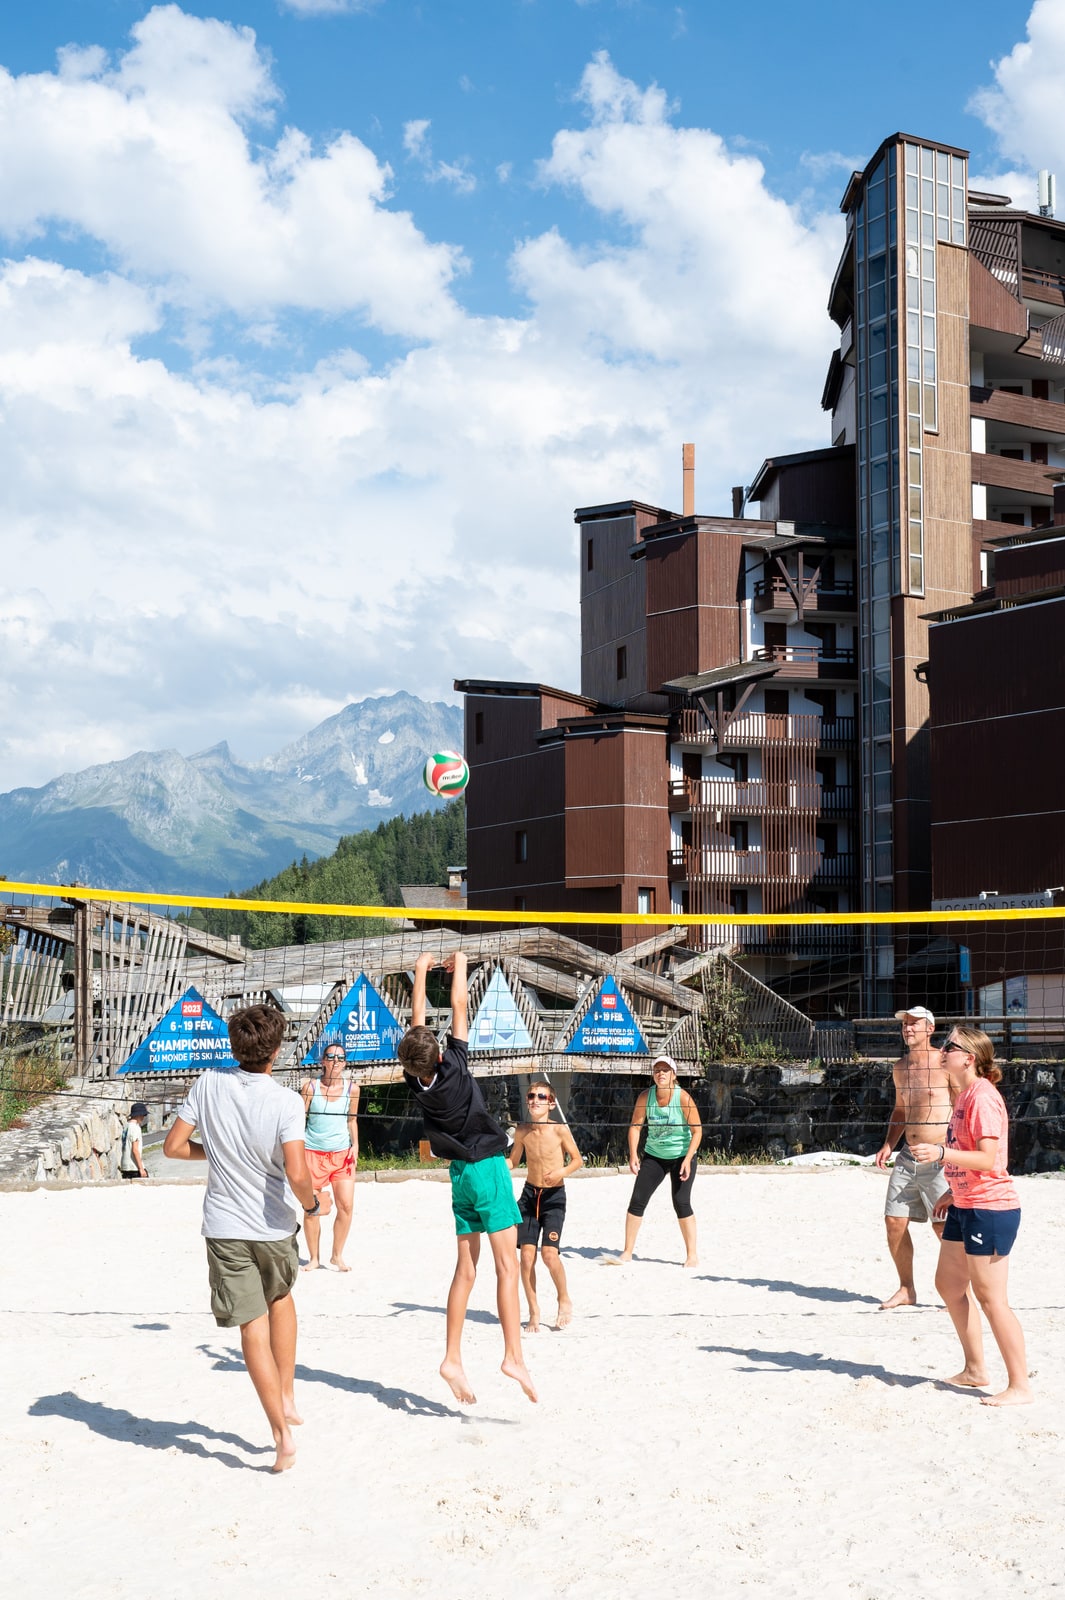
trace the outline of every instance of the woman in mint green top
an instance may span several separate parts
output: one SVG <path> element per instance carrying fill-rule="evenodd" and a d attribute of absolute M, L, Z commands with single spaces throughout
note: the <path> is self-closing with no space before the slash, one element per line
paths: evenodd
<path fill-rule="evenodd" d="M 625 1245 L 620 1260 L 626 1262 L 632 1259 L 635 1242 L 649 1198 L 668 1176 L 670 1180 L 673 1205 L 685 1246 L 685 1268 L 698 1266 L 696 1224 L 690 1196 L 697 1166 L 697 1153 L 702 1135 L 702 1123 L 693 1098 L 676 1082 L 676 1064 L 672 1058 L 661 1054 L 652 1063 L 653 1088 L 643 1092 L 636 1102 L 629 1130 L 629 1166 L 636 1179 L 626 1216 Z M 638 1152 L 641 1129 L 646 1126 L 647 1134 L 642 1160 Z"/>

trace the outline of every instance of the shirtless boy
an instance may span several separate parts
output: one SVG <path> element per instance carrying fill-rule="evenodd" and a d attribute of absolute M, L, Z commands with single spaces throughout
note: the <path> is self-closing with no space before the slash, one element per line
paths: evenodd
<path fill-rule="evenodd" d="M 557 1102 L 550 1083 L 538 1079 L 531 1084 L 526 1098 L 529 1120 L 518 1126 L 509 1159 L 511 1168 L 517 1168 L 524 1154 L 528 1178 L 517 1203 L 523 1220 L 518 1230 L 521 1277 L 530 1315 L 524 1330 L 528 1332 L 539 1332 L 540 1315 L 535 1272 L 538 1244 L 558 1297 L 557 1330 L 566 1327 L 572 1319 L 572 1305 L 559 1249 L 566 1208 L 565 1180 L 584 1164 L 567 1124 L 549 1120 Z"/>
<path fill-rule="evenodd" d="M 916 1162 L 909 1147 L 918 1144 L 941 1144 L 951 1117 L 952 1099 L 948 1077 L 940 1051 L 930 1045 L 936 1019 L 926 1007 L 918 1006 L 896 1013 L 906 1050 L 893 1069 L 895 1103 L 884 1142 L 876 1154 L 876 1165 L 882 1170 L 903 1134 L 906 1139 L 898 1152 L 889 1184 L 885 1207 L 887 1241 L 899 1278 L 899 1288 L 881 1304 L 881 1309 L 889 1310 L 917 1304 L 913 1272 L 913 1246 L 908 1224 L 931 1220 L 936 1235 L 942 1237 L 944 1223 L 933 1218 L 934 1205 L 949 1190 L 941 1161 Z"/>

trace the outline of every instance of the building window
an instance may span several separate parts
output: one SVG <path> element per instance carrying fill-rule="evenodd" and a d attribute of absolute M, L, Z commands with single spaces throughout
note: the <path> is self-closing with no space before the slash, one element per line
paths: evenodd
<path fill-rule="evenodd" d="M 745 889 L 731 889 L 729 897 L 729 904 L 731 915 L 748 915 L 749 891 Z"/>
<path fill-rule="evenodd" d="M 589 572 L 594 571 L 594 542 L 592 538 L 588 537 L 586 543 L 586 567 Z"/>
<path fill-rule="evenodd" d="M 474 718 L 474 740 L 475 744 L 482 744 L 484 741 L 484 713 L 480 711 L 476 711 Z"/>
<path fill-rule="evenodd" d="M 785 690 L 766 690 L 764 694 L 764 706 L 766 715 L 787 715 L 789 711 L 789 692 Z"/>
<path fill-rule="evenodd" d="M 735 852 L 746 853 L 749 849 L 749 822 L 745 819 L 739 819 L 731 822 L 729 826 L 729 833 L 732 843 L 732 848 Z"/>
<path fill-rule="evenodd" d="M 616 661 L 616 674 L 619 681 L 627 678 L 627 646 L 622 645 L 617 648 Z"/>
<path fill-rule="evenodd" d="M 637 912 L 641 915 L 649 915 L 654 913 L 654 888 L 639 888 L 637 894 Z"/>
<path fill-rule="evenodd" d="M 526 830 L 515 830 L 515 861 L 518 863 L 525 863 L 528 859 L 528 842 Z"/>

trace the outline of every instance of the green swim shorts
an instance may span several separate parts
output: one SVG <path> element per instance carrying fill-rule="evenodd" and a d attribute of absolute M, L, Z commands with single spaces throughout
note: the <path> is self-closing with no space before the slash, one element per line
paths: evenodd
<path fill-rule="evenodd" d="M 450 1163 L 453 1211 L 456 1224 L 456 1234 L 460 1236 L 473 1233 L 496 1233 L 520 1224 L 521 1218 L 514 1196 L 511 1169 L 502 1155 L 496 1155 L 477 1162 L 454 1160 Z"/>
<path fill-rule="evenodd" d="M 298 1276 L 298 1250 L 295 1231 L 289 1238 L 271 1241 L 206 1238 L 212 1311 L 218 1327 L 240 1327 L 268 1313 L 269 1304 L 285 1297 L 291 1290 Z"/>

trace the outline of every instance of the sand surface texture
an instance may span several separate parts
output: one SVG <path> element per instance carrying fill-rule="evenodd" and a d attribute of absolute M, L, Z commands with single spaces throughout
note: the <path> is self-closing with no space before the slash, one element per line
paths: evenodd
<path fill-rule="evenodd" d="M 471 1305 L 465 1360 L 479 1403 L 463 1410 L 437 1376 L 453 1250 L 447 1185 L 417 1181 L 358 1186 L 350 1272 L 300 1276 L 297 1396 L 306 1417 L 296 1469 L 272 1478 L 268 1431 L 239 1358 L 238 1335 L 216 1329 L 208 1310 L 197 1186 L 131 1186 L 0 1195 L 8 1255 L 0 1303 L 4 1343 L 0 1496 L 5 1591 L 85 1597 L 338 1595 L 395 1597 L 702 1596 L 858 1597 L 1065 1596 L 1065 1182 L 1020 1179 L 1024 1219 L 1012 1266 L 1012 1297 L 1026 1331 L 1037 1405 L 999 1413 L 936 1382 L 959 1368 L 955 1334 L 932 1294 L 935 1248 L 928 1228 L 916 1228 L 920 1308 L 886 1315 L 876 1305 L 893 1283 L 882 1240 L 883 1179 L 869 1171 L 746 1172 L 700 1176 L 695 1188 L 702 1266 L 689 1274 L 680 1269 L 680 1236 L 664 1192 L 652 1203 L 631 1268 L 605 1268 L 594 1258 L 619 1245 L 630 1180 L 613 1176 L 572 1182 L 564 1251 L 576 1313 L 571 1328 L 527 1338 L 528 1359 L 543 1398 L 535 1408 L 497 1371 L 502 1350 L 487 1252 Z M 1003 1369 L 991 1347 L 991 1377 L 1000 1386 Z"/>

